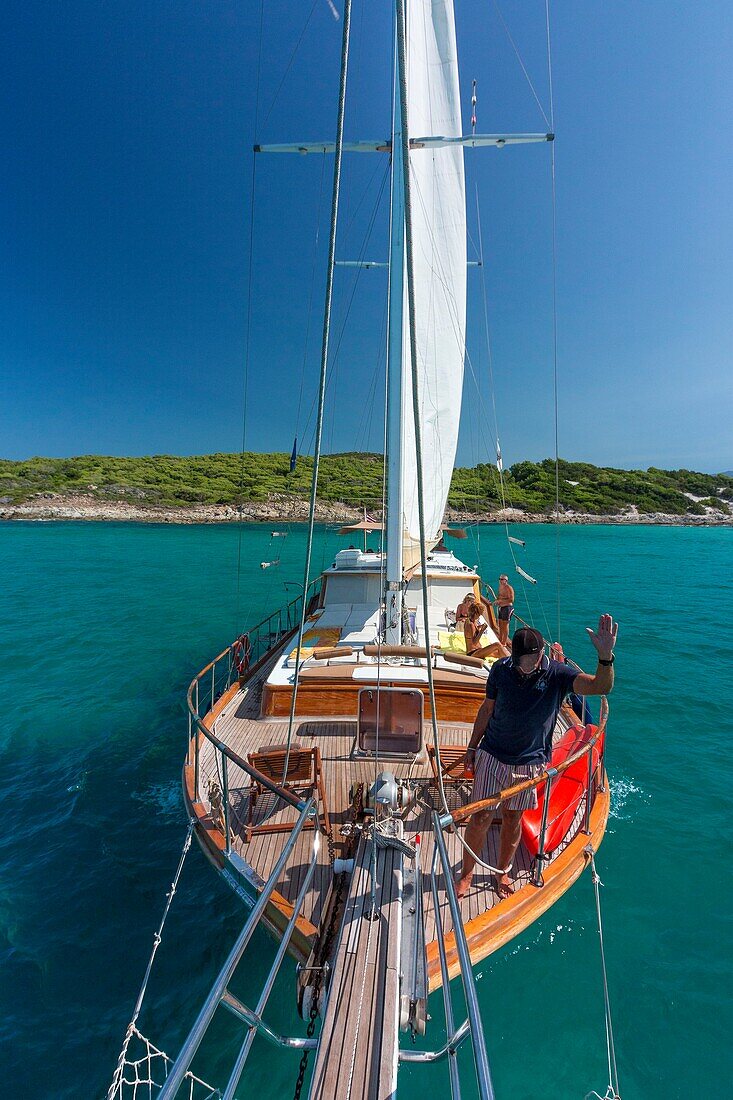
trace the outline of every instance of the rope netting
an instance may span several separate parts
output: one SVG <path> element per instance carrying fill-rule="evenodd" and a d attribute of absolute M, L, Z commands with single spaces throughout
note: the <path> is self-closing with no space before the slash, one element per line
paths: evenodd
<path fill-rule="evenodd" d="M 150 1100 L 162 1088 L 173 1060 L 143 1035 L 137 1025 L 156 954 L 162 940 L 162 934 L 173 899 L 176 893 L 185 861 L 191 846 L 194 823 L 189 821 L 183 845 L 158 928 L 154 935 L 152 950 L 130 1022 L 127 1029 L 112 1081 L 105 1100 Z M 180 1100 L 211 1100 L 222 1097 L 222 1093 L 188 1071 L 185 1078 L 186 1091 L 178 1094 Z"/>
<path fill-rule="evenodd" d="M 125 1041 L 124 1055 L 117 1067 L 112 1085 L 107 1095 L 107 1100 L 150 1100 L 156 1091 L 162 1088 L 173 1060 L 143 1035 L 135 1025 L 131 1023 Z M 184 1077 L 184 1087 L 178 1091 L 178 1100 L 220 1100 L 223 1093 L 189 1071 Z"/>

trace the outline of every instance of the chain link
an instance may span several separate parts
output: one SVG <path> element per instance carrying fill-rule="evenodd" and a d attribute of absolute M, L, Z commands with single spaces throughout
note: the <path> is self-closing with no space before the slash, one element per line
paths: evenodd
<path fill-rule="evenodd" d="M 318 973 L 314 984 L 314 993 L 309 1012 L 309 1018 L 306 1033 L 309 1039 L 313 1036 L 315 1031 L 315 1022 L 318 1015 L 318 998 L 320 991 L 320 973 Z M 309 1049 L 304 1050 L 300 1061 L 299 1068 L 294 1091 L 294 1100 L 300 1100 L 301 1093 L 309 1058 Z"/>

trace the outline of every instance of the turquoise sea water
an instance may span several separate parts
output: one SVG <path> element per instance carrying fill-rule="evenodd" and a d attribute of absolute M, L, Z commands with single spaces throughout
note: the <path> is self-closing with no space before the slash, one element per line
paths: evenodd
<path fill-rule="evenodd" d="M 240 532 L 231 526 L 189 527 L 52 523 L 0 525 L 2 728 L 0 752 L 4 812 L 0 843 L 0 1089 L 3 1097 L 101 1098 L 111 1077 L 186 829 L 180 794 L 180 770 L 185 744 L 185 689 L 192 675 L 241 628 L 290 598 L 282 582 L 299 579 L 304 531 L 293 528 L 278 568 L 261 572 L 258 562 L 276 557 L 266 528 L 248 527 L 241 533 L 242 571 L 237 581 Z M 620 620 L 616 689 L 612 695 L 607 760 L 613 788 L 613 819 L 598 858 L 622 1097 L 626 1100 L 728 1095 L 731 1076 L 730 716 L 733 532 L 729 529 L 594 527 L 563 528 L 560 533 L 562 638 L 567 652 L 590 664 L 592 651 L 582 629 L 607 609 Z M 567 1100 L 606 1085 L 601 981 L 591 884 L 586 874 L 544 918 L 478 968 L 480 996 L 497 1096 L 514 1100 Z M 171 913 L 140 1022 L 143 1032 L 174 1053 L 243 920 L 241 905 L 193 846 Z M 556 621 L 556 532 L 550 527 L 526 527 L 521 564 L 541 582 L 536 589 L 518 587 L 518 609 L 544 630 Z M 247 1085 L 238 1094 L 268 1099 L 292 1095 L 298 1060 L 256 1041 Z M 491 582 L 512 565 L 502 529 L 485 528 L 458 552 Z M 219 1084 L 238 1032 L 234 1021 L 222 1018 L 198 1065 Z M 237 986 L 244 999 L 254 1000 L 275 948 L 263 933 L 257 937 Z M 403 1096 L 448 1095 L 443 1069 L 403 1068 Z M 273 1025 L 296 1030 L 292 970 L 286 964 L 271 1005 Z M 318 534 L 316 567 L 339 545 L 332 533 Z"/>

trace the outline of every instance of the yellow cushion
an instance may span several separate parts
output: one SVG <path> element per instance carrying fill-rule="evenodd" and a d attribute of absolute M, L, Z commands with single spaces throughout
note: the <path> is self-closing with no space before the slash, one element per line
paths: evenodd
<path fill-rule="evenodd" d="M 336 646 L 340 638 L 342 626 L 331 626 L 321 628 L 315 627 L 306 631 L 303 636 L 301 650 L 301 660 L 310 656 L 315 648 Z M 289 658 L 295 659 L 297 655 L 297 646 L 289 653 Z"/>
<path fill-rule="evenodd" d="M 440 648 L 444 651 L 449 651 L 466 654 L 466 646 L 465 637 L 463 633 L 457 630 L 454 632 L 442 631 L 438 631 L 438 643 Z"/>

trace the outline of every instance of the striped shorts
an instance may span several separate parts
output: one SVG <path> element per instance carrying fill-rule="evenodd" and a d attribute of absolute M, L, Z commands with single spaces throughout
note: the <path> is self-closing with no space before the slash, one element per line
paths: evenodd
<path fill-rule="evenodd" d="M 496 795 L 502 790 L 539 775 L 545 769 L 543 764 L 504 764 L 484 750 L 478 748 L 475 761 L 475 776 L 471 801 L 478 801 Z M 511 810 L 526 810 L 536 808 L 538 803 L 537 786 L 519 793 L 501 804 Z"/>

